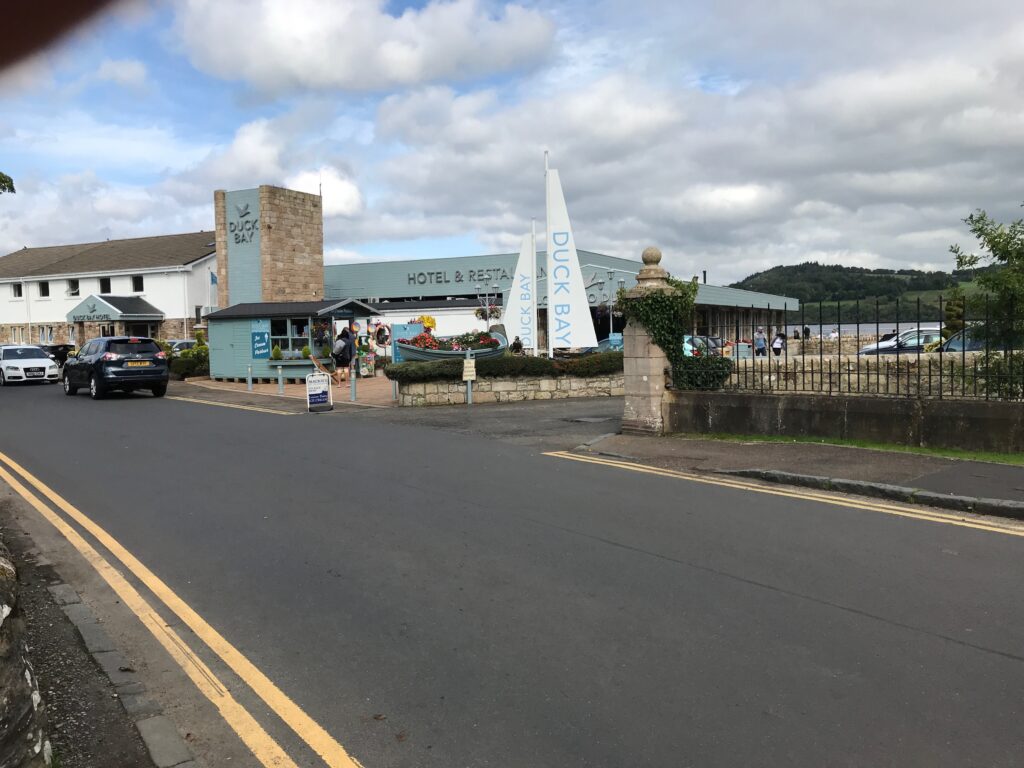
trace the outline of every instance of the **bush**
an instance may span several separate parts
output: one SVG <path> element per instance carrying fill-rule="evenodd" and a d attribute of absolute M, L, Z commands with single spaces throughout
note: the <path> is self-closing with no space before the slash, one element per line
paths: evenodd
<path fill-rule="evenodd" d="M 589 377 L 609 375 L 624 372 L 624 354 L 620 352 L 605 352 L 565 360 L 557 361 L 558 368 L 566 375 L 581 377 Z"/>
<path fill-rule="evenodd" d="M 210 371 L 209 366 L 209 348 L 204 345 L 198 345 L 190 349 L 182 351 L 178 356 L 170 360 L 170 371 L 182 379 L 194 376 L 208 376 Z"/>
<path fill-rule="evenodd" d="M 311 348 L 307 345 L 302 348 L 301 353 L 303 359 L 309 359 L 312 353 Z"/>
<path fill-rule="evenodd" d="M 506 355 L 502 357 L 478 360 L 476 366 L 477 377 L 522 377 L 566 375 L 580 377 L 607 375 L 623 372 L 623 355 L 620 351 L 588 355 L 568 360 L 553 361 L 546 358 Z M 429 362 L 411 362 L 387 365 L 385 375 L 390 379 L 404 383 L 431 381 L 461 381 L 464 361 L 460 359 Z"/>
<path fill-rule="evenodd" d="M 274 345 L 271 352 L 271 359 L 276 360 L 283 360 L 283 354 L 281 349 L 279 345 Z"/>
<path fill-rule="evenodd" d="M 731 359 L 725 357 L 707 356 L 681 357 L 672 368 L 673 388 L 680 390 L 717 390 L 723 387 L 732 371 L 733 363 Z"/>
<path fill-rule="evenodd" d="M 1024 397 L 1024 354 L 1018 353 L 1003 354 L 999 353 L 994 353 L 980 357 L 977 362 L 977 377 L 986 395 L 995 399 L 1018 400 Z"/>

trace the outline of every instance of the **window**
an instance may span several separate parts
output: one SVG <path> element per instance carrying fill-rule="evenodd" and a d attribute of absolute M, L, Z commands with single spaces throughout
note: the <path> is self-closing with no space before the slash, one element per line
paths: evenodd
<path fill-rule="evenodd" d="M 115 326 L 112 324 L 106 324 L 101 326 L 100 331 L 100 335 L 105 337 L 114 336 L 115 334 Z"/>
<path fill-rule="evenodd" d="M 135 293 L 142 293 L 144 290 L 144 280 L 142 275 L 134 275 L 131 277 L 132 287 L 132 291 Z"/>
<path fill-rule="evenodd" d="M 22 283 L 12 283 L 12 297 L 16 299 L 18 298 L 22 298 Z"/>
<path fill-rule="evenodd" d="M 40 281 L 38 284 L 39 297 L 43 298 L 47 298 L 50 294 L 49 289 L 49 281 Z"/>
<path fill-rule="evenodd" d="M 76 327 L 73 325 L 68 325 L 68 335 L 69 343 L 73 345 L 76 343 Z"/>
<path fill-rule="evenodd" d="M 271 345 L 280 347 L 282 351 L 289 350 L 299 351 L 309 344 L 309 318 L 271 318 Z"/>
<path fill-rule="evenodd" d="M 111 277 L 101 277 L 99 281 L 100 283 L 100 287 L 99 294 L 107 294 L 111 293 Z"/>
<path fill-rule="evenodd" d="M 109 352 L 122 355 L 149 353 L 157 353 L 161 350 L 156 343 L 150 340 L 144 341 L 120 341 L 110 342 L 108 349 Z"/>
<path fill-rule="evenodd" d="M 78 297 L 80 293 L 79 279 L 69 279 L 67 282 L 67 290 L 68 296 L 74 297 Z"/>

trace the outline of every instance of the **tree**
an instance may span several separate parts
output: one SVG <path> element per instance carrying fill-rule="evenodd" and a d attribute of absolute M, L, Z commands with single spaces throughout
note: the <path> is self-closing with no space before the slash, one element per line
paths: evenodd
<path fill-rule="evenodd" d="M 5 193 L 15 193 L 15 189 L 13 181 L 11 177 L 0 171 L 0 194 Z"/>
<path fill-rule="evenodd" d="M 976 278 L 978 285 L 990 295 L 991 303 L 984 311 L 991 318 L 991 328 L 987 330 L 994 343 L 1016 346 L 1024 335 L 1024 218 L 1004 224 L 991 219 L 984 210 L 979 209 L 963 219 L 981 247 L 980 253 L 965 253 L 958 244 L 950 246 L 950 252 L 955 256 L 958 269 L 972 269 L 983 263 L 998 268 L 982 271 Z"/>

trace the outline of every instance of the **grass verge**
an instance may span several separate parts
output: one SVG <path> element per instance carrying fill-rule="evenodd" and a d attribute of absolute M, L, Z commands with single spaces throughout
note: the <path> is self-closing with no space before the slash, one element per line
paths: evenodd
<path fill-rule="evenodd" d="M 709 434 L 679 434 L 678 437 L 692 439 L 711 439 L 738 442 L 759 442 L 776 444 L 795 443 L 841 446 L 893 452 L 910 453 L 949 458 L 1024 466 L 1024 454 L 966 450 L 960 449 L 919 447 L 868 441 L 825 438 L 782 436 L 748 435 L 721 433 Z"/>

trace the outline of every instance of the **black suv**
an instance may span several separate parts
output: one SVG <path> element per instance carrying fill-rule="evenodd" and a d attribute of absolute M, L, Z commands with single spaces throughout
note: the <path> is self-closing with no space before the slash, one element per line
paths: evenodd
<path fill-rule="evenodd" d="M 139 337 L 105 337 L 88 341 L 76 354 L 69 355 L 63 368 L 63 382 L 65 394 L 74 396 L 80 387 L 88 387 L 92 399 L 101 399 L 108 392 L 114 390 L 131 391 L 139 389 L 149 389 L 155 397 L 162 397 L 166 392 L 169 373 L 166 355 L 153 339 Z"/>

